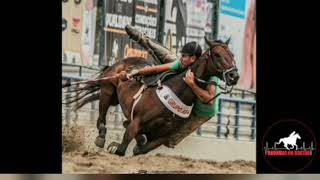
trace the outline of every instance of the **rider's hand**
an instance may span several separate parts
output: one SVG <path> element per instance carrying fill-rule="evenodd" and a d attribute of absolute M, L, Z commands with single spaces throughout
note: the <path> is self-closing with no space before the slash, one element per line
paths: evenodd
<path fill-rule="evenodd" d="M 128 75 L 126 71 L 122 71 L 119 73 L 118 74 L 119 79 L 123 80 L 127 80 L 128 79 Z"/>
<path fill-rule="evenodd" d="M 194 75 L 192 71 L 191 73 L 191 69 L 189 69 L 186 74 L 186 75 L 183 79 L 186 83 L 187 84 L 190 86 L 194 85 L 195 83 L 194 79 Z"/>
<path fill-rule="evenodd" d="M 137 69 L 133 69 L 128 75 L 127 73 L 127 78 L 130 79 L 132 79 L 134 76 L 139 75 L 139 70 Z"/>

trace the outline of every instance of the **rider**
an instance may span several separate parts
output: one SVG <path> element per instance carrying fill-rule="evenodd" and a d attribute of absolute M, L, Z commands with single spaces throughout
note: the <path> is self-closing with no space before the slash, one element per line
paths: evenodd
<path fill-rule="evenodd" d="M 164 64 L 154 66 L 150 66 L 142 68 L 137 70 L 133 70 L 130 74 L 126 74 L 126 72 L 120 72 L 124 75 L 130 79 L 134 76 L 139 75 L 146 75 L 155 74 L 167 71 L 172 70 L 180 72 L 182 71 L 194 63 L 200 57 L 202 53 L 202 49 L 200 45 L 196 42 L 190 42 L 183 46 L 181 52 L 181 56 L 180 60 L 176 58 L 174 59 L 170 51 L 152 42 L 146 35 L 139 32 L 132 27 L 127 25 L 126 30 L 127 32 L 132 39 L 136 41 L 150 52 L 150 48 L 159 60 L 163 62 L 169 62 Z M 194 73 L 189 69 L 183 79 L 196 95 L 198 97 L 193 108 L 191 116 L 191 121 L 188 121 L 182 126 L 187 127 L 200 127 L 195 125 L 200 125 L 207 121 L 216 114 L 217 110 L 217 99 L 211 100 L 218 92 L 218 88 L 213 84 L 208 84 L 205 90 L 201 88 L 195 83 Z M 168 144 L 172 147 L 177 144 L 185 137 L 189 134 L 193 132 L 196 128 L 190 129 L 191 128 L 186 128 L 185 132 L 179 131 L 169 139 L 172 141 Z M 218 83 L 219 79 L 215 77 L 211 77 L 210 80 Z M 208 102 L 210 100 L 212 101 Z"/>
<path fill-rule="evenodd" d="M 146 75 L 155 74 L 163 72 L 170 70 L 172 70 L 180 72 L 182 71 L 191 65 L 200 57 L 202 53 L 202 49 L 198 43 L 193 41 L 188 43 L 182 48 L 181 52 L 181 56 L 180 60 L 176 58 L 175 61 L 167 63 L 154 66 L 149 66 L 142 68 L 138 70 L 134 70 L 127 76 L 130 78 L 137 75 Z"/>

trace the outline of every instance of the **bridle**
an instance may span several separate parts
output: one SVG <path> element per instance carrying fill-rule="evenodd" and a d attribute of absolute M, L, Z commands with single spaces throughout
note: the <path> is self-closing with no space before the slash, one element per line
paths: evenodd
<path fill-rule="evenodd" d="M 233 65 L 231 68 L 224 70 L 221 65 L 218 61 L 214 61 L 214 59 L 213 55 L 211 51 L 214 47 L 212 48 L 210 48 L 206 51 L 210 51 L 208 53 L 209 58 L 206 59 L 206 64 L 210 63 L 214 63 L 214 66 L 216 66 L 218 70 L 219 73 L 222 73 L 222 77 L 224 82 L 226 82 L 226 77 L 226 74 L 231 71 L 236 70 L 237 70 L 237 68 L 234 60 L 232 61 Z M 208 103 L 219 96 L 219 95 L 223 94 L 227 94 L 233 91 L 233 86 L 228 86 L 227 83 L 225 83 L 225 84 L 224 88 L 223 86 L 219 84 L 214 81 L 206 81 L 199 78 L 195 75 L 195 79 L 199 82 L 205 84 L 213 84 L 224 90 L 220 92 L 208 101 L 204 103 Z M 228 50 L 225 50 L 229 53 L 230 56 L 231 54 L 232 53 Z M 225 48 L 227 46 L 221 45 L 219 45 Z"/>

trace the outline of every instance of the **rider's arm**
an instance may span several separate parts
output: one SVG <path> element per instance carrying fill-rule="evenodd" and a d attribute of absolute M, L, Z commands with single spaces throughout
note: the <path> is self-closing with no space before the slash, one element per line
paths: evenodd
<path fill-rule="evenodd" d="M 204 90 L 198 86 L 198 85 L 194 83 L 194 84 L 190 86 L 193 91 L 202 103 L 206 103 L 210 105 L 214 104 L 212 99 L 210 102 L 207 102 L 215 96 L 215 85 L 211 84 L 208 85 L 206 89 L 207 90 Z"/>
<path fill-rule="evenodd" d="M 150 67 L 149 65 L 149 67 L 145 67 L 141 69 L 140 68 L 138 74 L 141 75 L 146 75 L 155 74 L 163 72 L 170 70 L 177 70 L 179 69 L 181 65 L 180 64 L 179 65 L 180 61 L 175 61 L 175 62 L 159 65 Z"/>
<path fill-rule="evenodd" d="M 150 66 L 139 69 L 139 73 L 137 74 L 142 75 L 147 75 L 160 73 L 165 71 L 170 70 L 170 63 L 168 64 L 164 64 L 155 66 L 151 66 L 150 68 Z"/>
<path fill-rule="evenodd" d="M 196 84 L 194 80 L 194 76 L 192 72 L 190 70 L 186 73 L 186 77 L 184 79 L 185 83 L 189 85 L 193 92 L 194 92 L 201 102 L 206 103 L 211 105 L 213 104 L 213 100 L 212 100 L 209 102 L 207 102 L 215 96 L 215 85 L 211 84 L 207 85 L 207 86 L 206 90 L 205 90 L 201 88 Z"/>

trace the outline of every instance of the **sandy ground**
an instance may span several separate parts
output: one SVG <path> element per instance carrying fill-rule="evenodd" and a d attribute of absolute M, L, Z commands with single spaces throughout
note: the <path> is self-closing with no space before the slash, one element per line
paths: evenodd
<path fill-rule="evenodd" d="M 243 161 L 245 160 L 227 161 L 222 162 L 220 161 L 197 160 L 181 156 L 167 155 L 161 153 L 136 156 L 131 156 L 130 149 L 128 149 L 128 152 L 125 157 L 121 157 L 110 154 L 104 149 L 98 148 L 92 143 L 97 133 L 94 127 L 86 128 L 79 126 L 67 127 L 69 128 L 64 127 L 63 132 L 63 173 L 68 174 L 134 174 L 139 173 L 162 174 L 175 174 L 179 173 L 188 174 L 230 174 L 228 173 L 237 174 L 254 174 L 256 171 L 256 163 L 253 161 Z M 113 141 L 121 142 L 122 134 L 110 134 L 107 139 L 106 145 Z"/>
<path fill-rule="evenodd" d="M 218 162 L 199 160 L 194 160 L 180 156 L 171 156 L 160 154 L 149 156 L 150 155 L 145 155 L 130 157 L 120 157 L 103 152 L 96 152 L 78 151 L 76 152 L 71 152 L 63 154 L 63 173 L 72 174 L 88 174 L 86 173 L 95 174 L 109 174 L 118 173 L 122 174 L 141 173 L 146 173 L 159 174 L 164 173 L 168 174 L 187 173 L 195 174 L 230 173 L 255 173 L 255 162 L 239 161 Z"/>

